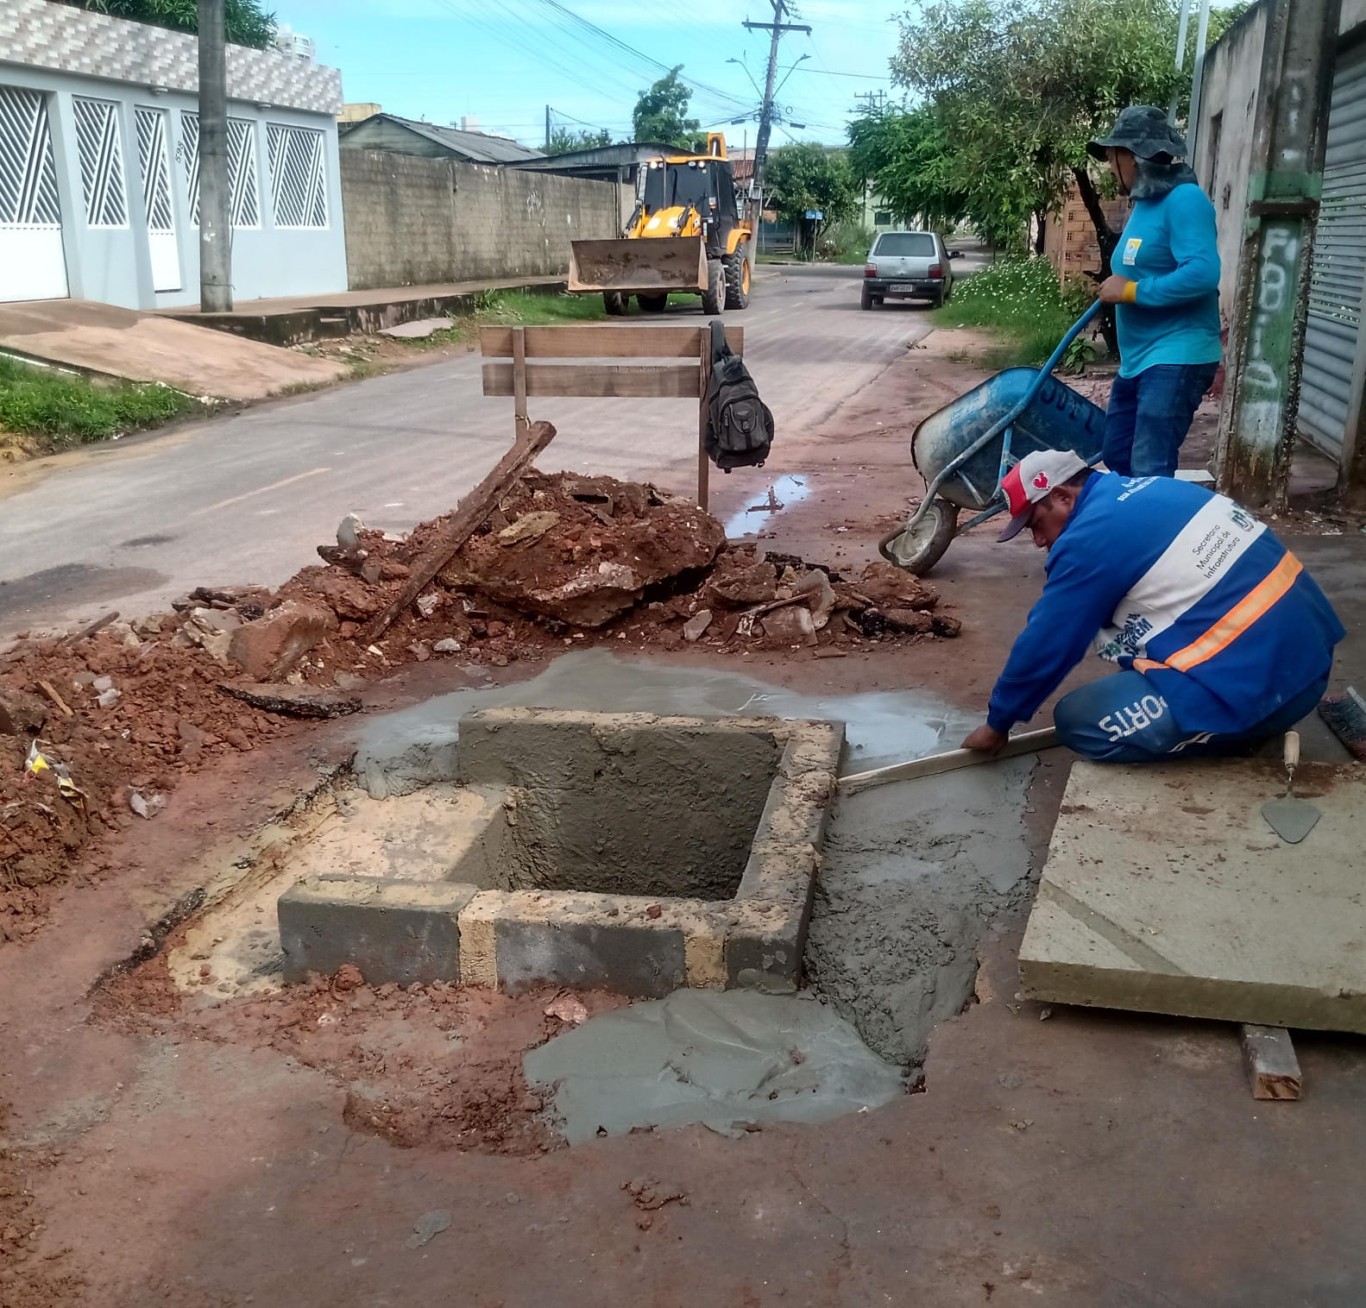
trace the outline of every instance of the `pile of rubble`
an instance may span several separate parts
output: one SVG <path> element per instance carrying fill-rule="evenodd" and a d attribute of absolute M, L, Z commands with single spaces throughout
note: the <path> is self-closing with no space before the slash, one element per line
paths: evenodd
<path fill-rule="evenodd" d="M 69 877 L 90 837 L 156 816 L 182 773 L 251 749 L 286 729 L 289 718 L 337 716 L 360 709 L 359 687 L 396 666 L 438 658 L 499 667 L 600 641 L 621 648 L 799 649 L 825 645 L 846 649 L 959 634 L 958 619 L 939 613 L 934 589 L 891 565 L 873 564 L 855 581 L 788 556 L 760 557 L 753 545 L 728 545 L 721 524 L 689 502 L 631 482 L 529 471 L 520 476 L 458 548 L 448 550 L 453 515 L 424 524 L 402 540 L 344 520 L 336 544 L 319 547 L 323 563 L 304 568 L 276 591 L 247 587 L 199 588 L 164 613 L 121 623 L 117 616 L 61 639 L 24 639 L 0 657 L 0 940 L 24 935 L 44 912 L 50 891 Z M 432 576 L 405 604 L 415 581 Z"/>

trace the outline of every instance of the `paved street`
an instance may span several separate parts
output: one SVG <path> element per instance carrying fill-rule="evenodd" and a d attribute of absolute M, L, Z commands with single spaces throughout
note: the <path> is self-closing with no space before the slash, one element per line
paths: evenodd
<path fill-rule="evenodd" d="M 127 614 L 152 610 L 198 584 L 279 583 L 309 561 L 346 512 L 357 512 L 368 525 L 398 531 L 451 508 L 491 467 L 512 439 L 511 401 L 482 398 L 478 354 L 258 408 L 176 431 L 84 450 L 19 471 L 0 500 L 6 549 L 0 568 L 0 639 L 27 628 L 76 622 L 116 606 Z M 784 462 L 784 442 L 821 425 L 928 330 L 928 313 L 917 304 L 860 312 L 858 268 L 775 268 L 761 268 L 750 309 L 727 317 L 747 328 L 746 358 L 777 423 L 778 441 L 762 480 L 803 469 Z M 559 435 L 538 463 L 544 470 L 569 469 L 649 480 L 686 492 L 696 477 L 696 408 L 685 401 L 564 400 L 532 399 L 531 416 L 555 422 Z M 754 497 L 757 478 L 713 474 L 712 510 L 725 518 Z M 702 322 L 696 312 L 681 309 L 658 321 Z M 635 330 L 643 321 L 634 318 L 617 329 Z"/>

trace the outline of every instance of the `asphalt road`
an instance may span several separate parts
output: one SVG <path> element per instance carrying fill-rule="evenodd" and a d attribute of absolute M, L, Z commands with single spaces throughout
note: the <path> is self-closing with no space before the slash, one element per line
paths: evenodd
<path fill-rule="evenodd" d="M 314 546 L 332 540 L 340 518 L 355 511 L 367 525 L 400 532 L 452 508 L 503 454 L 513 436 L 511 400 L 482 397 L 478 354 L 269 404 L 173 431 L 91 448 L 24 468 L 0 488 L 4 549 L 0 565 L 0 636 L 91 619 L 116 606 L 125 616 L 154 610 L 197 585 L 248 583 L 275 585 L 315 558 Z M 778 434 L 773 458 L 762 474 L 713 476 L 712 511 L 725 518 L 754 500 L 757 480 L 802 470 L 782 460 L 784 442 L 820 426 L 928 330 L 928 313 L 920 304 L 900 304 L 869 313 L 859 311 L 859 267 L 834 269 L 761 268 L 749 310 L 727 316 L 746 326 L 746 361 L 774 415 Z M 695 484 L 697 411 L 688 401 L 531 399 L 530 413 L 555 423 L 558 437 L 537 462 L 543 470 L 567 469 L 646 480 L 683 493 Z M 662 319 L 691 325 L 703 320 L 683 307 Z M 646 321 L 632 318 L 617 328 L 631 331 Z"/>

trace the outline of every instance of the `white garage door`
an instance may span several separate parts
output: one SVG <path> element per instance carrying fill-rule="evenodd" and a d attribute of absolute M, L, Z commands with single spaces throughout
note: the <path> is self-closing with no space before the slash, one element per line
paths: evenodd
<path fill-rule="evenodd" d="M 25 89 L 0 86 L 0 301 L 61 298 L 68 294 L 60 211 L 45 96 Z"/>

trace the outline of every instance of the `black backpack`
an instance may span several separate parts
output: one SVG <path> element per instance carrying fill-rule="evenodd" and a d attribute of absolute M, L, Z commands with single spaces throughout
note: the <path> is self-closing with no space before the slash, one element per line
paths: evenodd
<path fill-rule="evenodd" d="M 756 387 L 742 360 L 732 352 L 726 341 L 722 321 L 711 322 L 711 369 L 706 399 L 707 417 L 705 444 L 707 455 L 716 466 L 727 473 L 739 466 L 764 466 L 774 437 L 774 421 L 770 410 L 760 397 Z"/>

